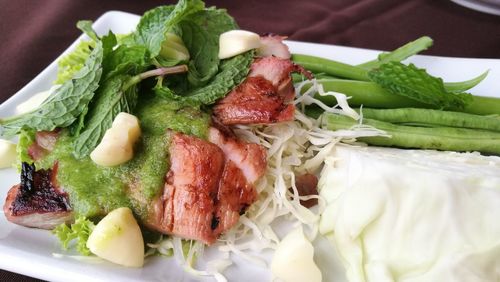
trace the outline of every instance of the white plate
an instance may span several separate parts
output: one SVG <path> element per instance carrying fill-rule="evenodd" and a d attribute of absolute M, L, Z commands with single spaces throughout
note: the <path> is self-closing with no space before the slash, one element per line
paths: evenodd
<path fill-rule="evenodd" d="M 478 11 L 485 13 L 496 15 L 500 15 L 500 0 L 450 0 L 453 2 L 462 6 Z"/>
<path fill-rule="evenodd" d="M 142 269 L 128 269 L 108 263 L 93 264 L 70 259 L 60 259 L 53 257 L 51 253 L 60 253 L 61 249 L 54 236 L 46 231 L 26 228 L 9 223 L 4 216 L 0 216 L 0 268 L 51 281 L 191 281 L 192 277 L 184 273 L 176 264 L 175 259 L 159 258 L 150 259 Z M 471 92 L 476 95 L 500 97 L 500 91 L 495 81 L 500 81 L 500 60 L 488 59 L 449 58 L 428 56 L 416 56 L 410 60 L 419 66 L 427 68 L 431 73 L 442 77 L 447 81 L 461 81 L 478 75 L 490 68 L 489 77 Z M 379 51 L 346 47 L 288 41 L 291 52 L 315 55 L 355 64 L 364 62 L 375 58 Z M 0 116 L 4 117 L 14 114 L 15 106 L 24 101 L 36 93 L 50 88 L 56 76 L 57 64 L 53 62 L 31 82 L 0 106 Z M 115 11 L 104 13 L 95 23 L 94 27 L 99 34 L 104 34 L 110 29 L 116 33 L 127 33 L 134 29 L 139 19 L 138 15 Z M 343 269 L 335 255 L 330 255 L 336 251 L 323 241 L 316 244 L 316 259 L 324 275 L 326 281 L 345 281 Z M 227 270 L 227 276 L 230 281 L 267 281 L 271 278 L 268 269 L 252 265 L 238 257 L 233 257 L 237 265 Z M 19 182 L 19 176 L 14 169 L 0 170 L 0 200 L 2 204 L 9 188 Z M 75 41 L 63 54 L 68 52 L 76 45 Z"/>

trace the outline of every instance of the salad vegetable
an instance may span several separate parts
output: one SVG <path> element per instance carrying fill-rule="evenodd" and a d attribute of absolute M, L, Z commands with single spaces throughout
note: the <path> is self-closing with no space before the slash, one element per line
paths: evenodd
<path fill-rule="evenodd" d="M 86 244 L 90 235 L 95 228 L 95 224 L 91 221 L 84 217 L 81 216 L 76 218 L 75 222 L 69 226 L 65 224 L 60 225 L 52 231 L 59 239 L 62 245 L 63 249 L 67 250 L 73 244 L 78 252 L 83 255 L 90 255 L 90 251 Z"/>
<path fill-rule="evenodd" d="M 403 61 L 409 57 L 424 51 L 432 46 L 433 42 L 431 38 L 427 36 L 422 37 L 417 39 L 402 46 L 391 52 L 384 52 L 379 55 L 377 59 L 359 65 L 357 66 L 362 67 L 368 70 L 378 67 L 382 64 L 394 61 L 397 62 Z"/>
<path fill-rule="evenodd" d="M 384 131 L 389 136 L 364 137 L 358 139 L 369 144 L 381 146 L 391 146 L 407 148 L 414 148 L 431 149 L 455 151 L 478 151 L 491 154 L 500 154 L 500 132 L 475 129 L 449 127 L 443 126 L 435 127 L 424 124 L 419 124 L 417 126 L 398 124 L 382 121 L 364 118 L 362 123 Z M 323 126 L 328 129 L 333 130 L 348 129 L 357 126 L 359 123 L 351 118 L 335 114 L 325 114 L 323 117 Z M 429 113 L 435 115 L 430 119 L 440 119 L 441 112 L 436 113 Z"/>
<path fill-rule="evenodd" d="M 391 62 L 380 65 L 381 66 L 370 71 L 368 74 L 371 80 L 388 90 L 391 94 L 404 96 L 422 103 L 430 105 L 435 108 L 454 109 L 462 109 L 469 104 L 472 99 L 471 94 L 456 92 L 450 92 L 446 90 L 442 80 L 431 76 L 424 69 L 419 69 L 412 64 L 407 66 L 399 62 Z"/>
<path fill-rule="evenodd" d="M 319 189 L 326 202 L 326 209 L 322 215 L 319 228 L 336 246 L 344 263 L 348 281 L 494 281 L 499 279 L 499 265 L 500 222 L 497 217 L 500 210 L 500 157 L 484 157 L 476 153 L 464 153 L 349 146 L 337 146 L 326 159 L 319 182 Z"/>
<path fill-rule="evenodd" d="M 28 113 L 4 119 L 0 119 L 1 133 L 4 136 L 12 136 L 19 133 L 21 129 L 28 128 L 40 131 L 45 130 L 49 131 L 53 130 L 57 127 L 67 127 L 74 123 L 80 116 L 88 110 L 88 105 L 94 96 L 94 92 L 98 87 L 102 72 L 103 48 L 101 43 L 97 42 L 95 47 L 87 59 L 84 66 L 74 75 L 72 79 L 66 81 L 46 100 L 42 104 L 39 108 Z"/>

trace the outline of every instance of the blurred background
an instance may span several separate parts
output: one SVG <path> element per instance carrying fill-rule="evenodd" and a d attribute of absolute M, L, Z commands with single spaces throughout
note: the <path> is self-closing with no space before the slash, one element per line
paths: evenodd
<path fill-rule="evenodd" d="M 423 35 L 431 36 L 435 40 L 435 44 L 426 54 L 461 57 L 500 58 L 500 16 L 475 11 L 448 0 L 313 0 L 274 0 L 270 1 L 256 0 L 235 1 L 227 0 L 207 0 L 207 6 L 225 7 L 235 18 L 242 28 L 261 33 L 269 32 L 287 36 L 294 40 L 385 50 L 390 50 Z M 158 5 L 177 2 L 147 0 L 139 1 L 99 0 L 87 1 L 55 0 L 34 1 L 30 0 L 0 0 L 0 102 L 4 101 L 32 79 L 74 41 L 81 32 L 75 28 L 75 23 L 81 19 L 95 20 L 106 11 L 119 10 L 139 14 Z M 484 0 L 478 2 L 494 2 L 499 0 Z M 454 0 L 458 2 L 471 2 L 471 0 Z"/>
<path fill-rule="evenodd" d="M 241 28 L 261 33 L 273 33 L 287 36 L 293 40 L 384 50 L 391 50 L 424 35 L 434 38 L 434 46 L 424 54 L 455 57 L 500 58 L 500 16 L 470 9 L 486 4 L 490 5 L 490 11 L 500 5 L 498 0 L 484 0 L 473 3 L 469 0 L 357 0 L 247 0 L 243 1 L 229 0 L 208 0 L 206 5 L 226 8 L 239 24 Z M 114 0 L 98 1 L 46 0 L 42 1 L 24 0 L 0 0 L 0 102 L 4 101 L 14 94 L 37 75 L 77 38 L 81 32 L 75 27 L 77 21 L 83 19 L 94 20 L 107 11 L 118 10 L 138 14 L 159 5 L 173 3 L 177 1 L 158 1 L 150 0 L 134 1 Z M 0 270 L 0 281 L 35 281 L 28 278 Z"/>

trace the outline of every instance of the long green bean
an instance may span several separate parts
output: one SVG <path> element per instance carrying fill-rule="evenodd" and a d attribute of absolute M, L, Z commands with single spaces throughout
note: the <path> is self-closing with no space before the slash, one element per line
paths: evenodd
<path fill-rule="evenodd" d="M 292 59 L 294 62 L 304 67 L 311 72 L 321 74 L 321 78 L 326 78 L 329 76 L 368 82 L 370 79 L 368 75 L 368 70 L 359 66 L 355 66 L 340 62 L 323 58 L 313 56 L 297 54 L 293 54 Z M 460 82 L 448 82 L 444 83 L 445 89 L 449 91 L 461 92 L 470 89 L 480 83 L 487 75 L 488 71 L 472 79 Z"/>
<path fill-rule="evenodd" d="M 363 119 L 363 124 L 372 126 L 378 129 L 385 131 L 391 137 L 367 137 L 359 138 L 360 141 L 379 146 L 390 146 L 406 148 L 435 149 L 440 150 L 463 151 L 476 151 L 493 154 L 500 154 L 500 133 L 496 132 L 482 130 L 445 127 L 437 127 L 433 128 L 396 125 L 391 123 L 368 119 Z M 329 113 L 323 114 L 323 127 L 332 130 L 347 129 L 358 124 L 356 121 L 348 117 Z"/>
<path fill-rule="evenodd" d="M 343 93 L 351 97 L 348 103 L 352 106 L 362 106 L 372 108 L 430 108 L 431 106 L 412 100 L 408 98 L 390 93 L 376 84 L 371 82 L 357 81 L 338 79 L 323 79 L 317 81 L 322 84 L 325 91 L 331 91 Z M 462 112 L 481 115 L 489 115 L 496 114 L 500 115 L 500 99 L 491 97 L 473 96 L 473 101 L 462 110 Z M 330 96 L 318 96 L 316 98 L 331 106 L 336 104 L 335 98 Z M 306 86 L 303 90 L 308 90 Z"/>
<path fill-rule="evenodd" d="M 363 108 L 361 112 L 362 112 L 364 118 L 373 119 L 386 122 L 405 125 L 412 124 L 418 124 L 424 126 L 454 127 L 461 128 L 479 129 L 500 132 L 500 117 L 484 116 L 465 113 L 427 109 L 410 108 L 388 109 L 377 109 Z"/>
<path fill-rule="evenodd" d="M 364 81 L 370 81 L 368 75 L 368 71 L 360 67 L 354 66 L 344 63 L 336 61 L 318 57 L 308 55 L 296 54 L 292 54 L 292 60 L 296 63 L 302 66 L 308 70 L 314 73 L 323 73 L 334 76 L 339 77 Z"/>
<path fill-rule="evenodd" d="M 397 61 L 399 62 L 404 60 L 407 58 L 427 49 L 433 44 L 433 40 L 427 36 L 423 36 L 398 48 L 394 51 L 380 54 L 377 59 L 359 65 L 357 66 L 368 70 L 372 69 L 381 65 L 381 64 L 393 61 Z"/>

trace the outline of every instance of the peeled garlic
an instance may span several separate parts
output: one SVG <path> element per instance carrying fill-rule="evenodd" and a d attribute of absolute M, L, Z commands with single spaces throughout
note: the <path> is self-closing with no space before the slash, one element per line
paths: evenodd
<path fill-rule="evenodd" d="M 144 263 L 144 243 L 141 231 L 138 224 L 129 208 L 117 208 L 111 212 L 102 219 L 96 226 L 88 238 L 87 245 L 91 252 L 100 257 L 114 263 L 129 267 L 142 267 Z"/>
<path fill-rule="evenodd" d="M 59 85 L 54 85 L 50 89 L 35 94 L 31 97 L 25 101 L 16 106 L 16 113 L 19 114 L 26 113 L 32 111 L 36 109 L 50 96 L 61 86 Z"/>
<path fill-rule="evenodd" d="M 13 165 L 16 161 L 17 154 L 16 153 L 16 144 L 10 141 L 0 139 L 0 168 L 8 168 L 13 166 Z"/>
<path fill-rule="evenodd" d="M 316 265 L 313 259 L 314 249 L 312 245 L 304 235 L 301 226 L 285 236 L 276 249 L 271 265 L 271 269 L 273 276 L 287 282 L 301 282 L 305 281 L 314 282 L 321 282 L 322 278 L 322 275 L 319 269 Z"/>
<path fill-rule="evenodd" d="M 99 145 L 91 152 L 90 157 L 96 164 L 109 167 L 118 165 L 126 162 L 133 158 L 133 146 L 140 136 L 141 132 L 138 119 L 134 116 L 127 113 L 119 113 L 113 122 L 112 127 L 107 130 Z"/>
<path fill-rule="evenodd" d="M 229 58 L 248 51 L 254 49 L 259 48 L 261 45 L 260 36 L 257 34 L 249 31 L 241 30 L 232 30 L 221 34 L 219 38 L 219 59 L 224 59 Z"/>

